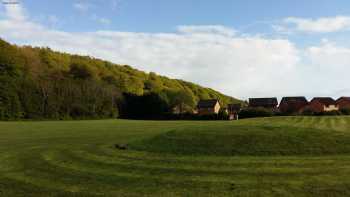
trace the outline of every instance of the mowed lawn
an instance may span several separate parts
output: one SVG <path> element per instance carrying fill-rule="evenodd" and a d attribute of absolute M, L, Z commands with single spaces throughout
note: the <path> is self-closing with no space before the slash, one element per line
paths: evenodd
<path fill-rule="evenodd" d="M 344 196 L 350 196 L 350 117 L 280 117 L 276 118 L 251 119 L 234 122 L 222 121 L 203 122 L 199 121 L 142 121 L 120 120 L 79 121 L 13 122 L 0 122 L 0 196 L 10 197 L 15 196 L 145 196 Z M 117 150 L 114 144 L 128 144 L 128 150 Z"/>

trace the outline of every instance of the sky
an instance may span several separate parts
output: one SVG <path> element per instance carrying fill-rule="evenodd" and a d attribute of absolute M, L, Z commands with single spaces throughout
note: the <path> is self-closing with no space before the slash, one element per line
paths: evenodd
<path fill-rule="evenodd" d="M 14 44 L 49 47 L 53 50 L 96 57 L 119 64 L 128 65 L 147 72 L 153 72 L 173 78 L 183 79 L 217 90 L 234 97 L 242 99 L 257 97 L 305 96 L 309 98 L 316 96 L 330 96 L 336 98 L 340 96 L 350 96 L 350 0 L 344 0 L 227 0 L 213 1 L 191 0 L 34 0 L 0 0 L 0 37 Z"/>

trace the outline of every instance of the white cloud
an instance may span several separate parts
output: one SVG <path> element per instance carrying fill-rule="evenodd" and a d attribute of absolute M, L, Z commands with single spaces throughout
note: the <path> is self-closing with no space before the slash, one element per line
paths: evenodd
<path fill-rule="evenodd" d="M 306 51 L 309 55 L 310 56 L 313 63 L 320 66 L 324 65 L 324 61 L 327 64 L 339 67 L 340 66 L 344 67 L 348 65 L 350 61 L 350 50 L 349 48 L 337 46 L 336 44 L 324 39 L 321 44 L 320 46 L 315 46 L 309 47 Z M 339 69 L 335 69 L 340 71 L 342 71 Z"/>
<path fill-rule="evenodd" d="M 27 17 L 24 10 L 23 11 L 23 7 L 18 4 L 9 4 L 5 5 L 5 11 L 7 18 L 13 21 L 23 21 L 27 19 Z"/>
<path fill-rule="evenodd" d="M 219 25 L 208 25 L 204 26 L 178 26 L 178 28 L 177 28 L 179 32 L 191 34 L 217 34 L 227 36 L 232 36 L 236 34 L 236 32 L 234 29 L 226 27 Z"/>
<path fill-rule="evenodd" d="M 96 15 L 98 14 L 93 13 L 91 14 L 87 12 L 91 10 L 91 8 L 96 8 L 97 2 L 93 2 L 86 0 L 84 1 L 75 2 L 73 5 L 73 7 L 83 14 L 90 14 L 89 19 L 99 23 L 103 25 L 109 25 L 111 22 L 111 20 L 107 18 Z M 114 6 L 117 6 L 118 1 L 114 0 L 112 0 L 111 3 L 112 9 L 114 9 Z M 101 3 L 105 3 L 103 1 L 97 3 Z"/>
<path fill-rule="evenodd" d="M 346 16 L 337 16 L 335 17 L 326 17 L 315 19 L 304 18 L 290 17 L 284 19 L 280 25 L 274 25 L 274 29 L 278 31 L 286 32 L 290 31 L 294 31 L 310 33 L 326 33 L 337 32 L 347 30 L 349 30 L 350 26 L 350 17 Z"/>
<path fill-rule="evenodd" d="M 90 4 L 87 2 L 75 2 L 73 5 L 74 8 L 81 12 L 86 12 L 91 8 L 91 4 Z"/>
<path fill-rule="evenodd" d="M 85 55 L 89 55 L 122 64 L 128 64 L 145 71 L 153 71 L 171 77 L 184 79 L 222 91 L 227 94 L 241 98 L 245 98 L 253 96 L 262 96 L 305 95 L 305 96 L 350 94 L 350 90 L 344 86 L 350 82 L 346 76 L 350 69 L 350 48 L 340 47 L 326 40 L 318 46 L 310 46 L 305 49 L 299 49 L 290 41 L 286 39 L 268 39 L 263 37 L 238 35 L 234 29 L 221 26 L 180 26 L 176 32 L 170 33 L 144 33 L 109 31 L 83 32 L 75 33 L 53 30 L 24 17 L 25 20 L 18 20 L 13 17 L 12 9 L 7 9 L 7 19 L 0 21 L 0 36 L 11 41 L 38 46 L 48 46 L 56 50 Z"/>

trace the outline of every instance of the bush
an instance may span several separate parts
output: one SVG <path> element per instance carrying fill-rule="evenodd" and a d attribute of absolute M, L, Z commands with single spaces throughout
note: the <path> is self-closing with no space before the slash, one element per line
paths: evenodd
<path fill-rule="evenodd" d="M 170 113 L 170 109 L 166 101 L 156 93 L 150 93 L 140 96 L 132 94 L 124 94 L 124 102 L 121 107 L 121 118 L 132 119 L 156 120 L 161 119 L 165 119 L 168 115 Z"/>
<path fill-rule="evenodd" d="M 239 112 L 239 117 L 242 118 L 247 118 L 264 117 L 270 117 L 275 115 L 274 111 L 271 109 L 269 109 L 260 107 L 258 108 L 248 108 L 241 110 L 240 114 Z"/>
<path fill-rule="evenodd" d="M 221 120 L 229 120 L 229 116 L 228 112 L 224 110 L 220 110 L 219 114 L 218 115 L 218 119 Z"/>
<path fill-rule="evenodd" d="M 344 108 L 340 110 L 341 114 L 344 115 L 350 115 L 350 108 Z"/>

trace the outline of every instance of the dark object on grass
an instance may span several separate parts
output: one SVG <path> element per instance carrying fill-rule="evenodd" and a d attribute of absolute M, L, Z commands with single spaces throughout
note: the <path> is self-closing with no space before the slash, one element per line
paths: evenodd
<path fill-rule="evenodd" d="M 230 186 L 230 190 L 232 191 L 236 189 L 236 186 L 233 182 Z"/>
<path fill-rule="evenodd" d="M 127 150 L 128 149 L 128 145 L 126 144 L 115 144 L 115 148 L 121 150 Z"/>

